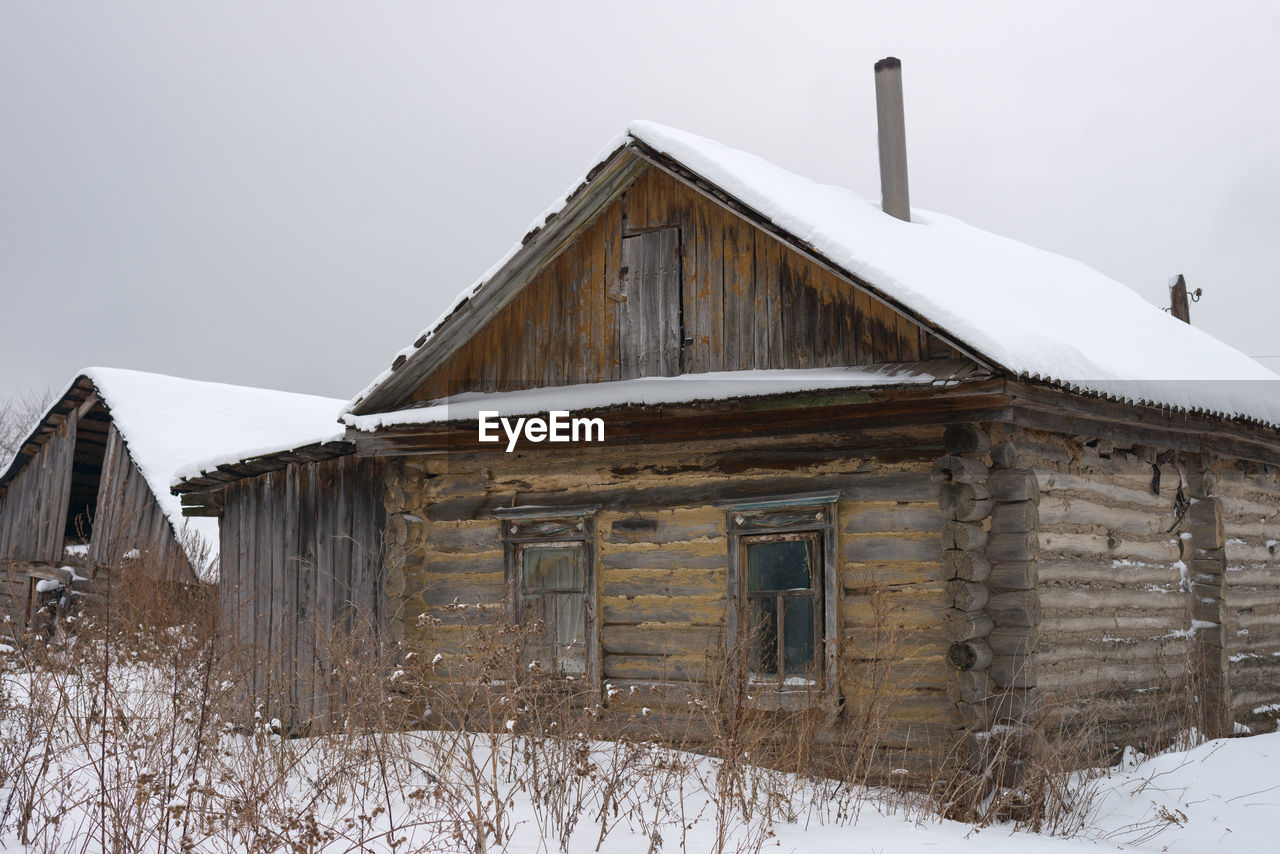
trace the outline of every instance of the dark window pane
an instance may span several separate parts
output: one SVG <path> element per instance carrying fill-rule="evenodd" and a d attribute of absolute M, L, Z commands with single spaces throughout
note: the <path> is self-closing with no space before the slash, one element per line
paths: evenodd
<path fill-rule="evenodd" d="M 812 587 L 813 544 L 811 539 L 751 543 L 747 544 L 747 582 L 749 592 L 776 590 L 807 589 Z"/>
<path fill-rule="evenodd" d="M 528 546 L 523 551 L 524 594 L 522 598 L 522 616 L 525 623 L 541 622 L 541 630 L 538 637 L 530 639 L 529 657 L 560 672 L 572 674 L 586 673 L 586 635 L 584 583 L 585 549 L 579 545 L 562 546 Z"/>
<path fill-rule="evenodd" d="M 583 549 L 577 546 L 558 546 L 554 547 L 525 547 L 523 554 L 524 585 L 526 589 L 564 589 L 581 590 L 584 584 Z"/>
<path fill-rule="evenodd" d="M 777 658 L 778 623 L 777 618 L 777 600 L 773 597 L 750 599 L 748 605 L 748 629 L 751 633 L 748 639 L 750 654 L 750 668 L 753 673 L 762 674 L 776 674 L 778 665 Z"/>
<path fill-rule="evenodd" d="M 793 596 L 784 598 L 785 611 L 783 647 L 784 673 L 788 676 L 812 676 L 815 647 L 814 599 L 810 596 Z"/>

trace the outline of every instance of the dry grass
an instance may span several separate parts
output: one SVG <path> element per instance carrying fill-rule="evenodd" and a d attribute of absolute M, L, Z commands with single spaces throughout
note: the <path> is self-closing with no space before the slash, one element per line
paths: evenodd
<path fill-rule="evenodd" d="M 951 816 L 983 826 L 1002 821 L 1036 832 L 1070 835 L 1080 832 L 1095 790 L 1087 769 L 1105 765 L 1109 748 L 1100 722 L 1066 699 L 1033 702 L 1016 726 L 998 727 L 984 739 L 975 764 L 961 739 L 941 746 L 933 775 L 895 773 L 900 756 L 885 749 L 896 685 L 910 684 L 909 674 L 893 671 L 912 639 L 886 629 L 869 657 L 883 666 L 860 669 L 861 682 L 843 685 L 838 708 L 817 686 L 781 711 L 748 671 L 743 648 L 710 650 L 701 672 L 623 687 L 590 684 L 532 664 L 528 653 L 542 627 L 506 625 L 496 608 L 454 606 L 435 620 L 424 618 L 410 640 L 390 645 L 356 614 L 351 629 L 322 641 L 328 712 L 303 738 L 293 738 L 277 720 L 270 687 L 256 697 L 251 674 L 274 669 L 253 649 L 238 649 L 224 637 L 214 598 L 162 580 L 164 567 L 114 571 L 100 607 L 71 615 L 53 644 L 32 638 L 6 657 L 0 677 L 0 835 L 12 835 L 35 851 L 351 851 L 357 850 L 499 852 L 511 842 L 520 821 L 533 824 L 550 849 L 638 833 L 656 850 L 690 851 L 690 829 L 703 822 L 713 828 L 714 852 L 758 852 L 768 844 L 779 821 L 851 826 L 869 804 L 921 823 Z M 1186 722 L 1168 717 L 1168 701 L 1152 703 L 1150 732 L 1172 733 Z"/>

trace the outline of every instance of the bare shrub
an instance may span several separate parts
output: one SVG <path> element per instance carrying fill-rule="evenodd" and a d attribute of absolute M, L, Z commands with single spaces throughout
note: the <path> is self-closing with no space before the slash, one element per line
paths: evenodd
<path fill-rule="evenodd" d="M 53 392 L 47 388 L 41 391 L 28 390 L 16 396 L 0 400 L 0 471 L 4 470 L 16 455 L 22 443 L 53 402 Z"/>

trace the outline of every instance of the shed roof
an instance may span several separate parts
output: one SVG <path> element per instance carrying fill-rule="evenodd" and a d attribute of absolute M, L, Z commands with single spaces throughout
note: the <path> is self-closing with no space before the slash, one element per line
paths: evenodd
<path fill-rule="evenodd" d="M 251 449 L 327 440 L 343 433 L 335 418 L 344 402 L 338 399 L 186 379 L 131 370 L 95 367 L 83 369 L 32 429 L 20 452 L 0 476 L 0 492 L 32 456 L 33 450 L 47 437 L 46 424 L 68 410 L 63 402 L 80 390 L 87 395 L 86 381 L 96 391 L 128 449 L 130 455 L 175 531 L 192 531 L 211 555 L 216 556 L 218 548 L 218 520 L 213 518 L 183 518 L 180 499 L 169 492 L 170 481 L 183 465 L 226 455 L 230 451 L 249 453 Z M 198 550 L 193 542 L 190 554 Z"/>
<path fill-rule="evenodd" d="M 348 404 L 344 412 L 364 415 L 392 408 L 386 388 L 441 347 L 452 346 L 441 333 L 465 320 L 485 294 L 530 251 L 538 231 L 566 218 L 573 206 L 592 200 L 586 189 L 626 150 L 689 177 L 724 196 L 789 240 L 935 329 L 987 365 L 1008 374 L 1125 401 L 1280 426 L 1280 377 L 1226 343 L 1161 311 L 1126 286 L 1077 261 L 977 229 L 945 215 L 913 208 L 911 222 L 899 221 L 848 189 L 820 184 L 715 141 L 651 122 L 636 121 L 610 146 L 583 179 L 541 217 L 539 226 L 470 288 L 377 378 Z"/>

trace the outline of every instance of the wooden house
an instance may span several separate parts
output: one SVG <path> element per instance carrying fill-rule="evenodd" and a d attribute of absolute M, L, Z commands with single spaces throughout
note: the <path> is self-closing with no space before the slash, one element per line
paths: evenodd
<path fill-rule="evenodd" d="M 363 616 L 387 643 L 417 634 L 424 614 L 443 621 L 441 652 L 448 653 L 450 603 L 488 602 L 512 620 L 538 620 L 546 632 L 543 658 L 627 703 L 677 713 L 689 688 L 707 681 L 708 662 L 746 643 L 756 705 L 779 710 L 822 704 L 836 722 L 854 720 L 868 684 L 890 672 L 883 739 L 905 767 L 931 764 L 959 738 L 1024 720 L 1028 708 L 1054 708 L 1058 721 L 1091 718 L 1117 746 L 1143 739 L 1150 709 L 1195 697 L 1210 733 L 1230 732 L 1233 722 L 1261 723 L 1280 698 L 1280 475 L 1280 410 L 1268 401 L 1278 376 L 1088 267 L 919 210 L 902 222 L 845 190 L 813 183 L 750 155 L 671 128 L 637 122 L 485 279 L 472 287 L 346 408 L 344 440 L 224 460 L 176 485 L 192 512 L 221 516 L 223 596 L 231 634 L 287 663 L 275 713 L 305 721 L 323 705 L 294 675 L 315 671 L 318 632 Z M 562 412 L 602 421 L 603 442 L 588 428 L 566 443 L 547 440 L 547 428 L 522 431 L 513 447 L 494 421 Z"/>
<path fill-rule="evenodd" d="M 0 477 L 0 610 L 18 632 L 47 607 L 62 600 L 65 587 L 91 591 L 99 571 L 134 566 L 187 585 L 216 577 L 219 538 L 215 519 L 183 519 L 179 500 L 170 493 L 170 482 L 184 463 L 200 461 L 227 451 L 330 434 L 342 401 L 116 369 L 89 368 L 80 373 L 42 416 Z"/>

